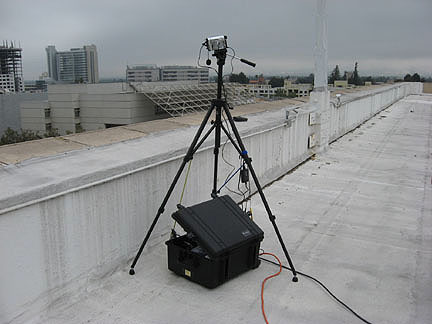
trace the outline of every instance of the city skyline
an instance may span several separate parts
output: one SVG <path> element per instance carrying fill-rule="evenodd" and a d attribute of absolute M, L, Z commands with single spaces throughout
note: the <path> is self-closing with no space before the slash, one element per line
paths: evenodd
<path fill-rule="evenodd" d="M 234 73 L 243 72 L 250 75 L 259 74 L 303 74 L 313 71 L 314 19 L 315 1 L 282 1 L 260 2 L 256 1 L 218 2 L 218 7 L 209 1 L 189 1 L 188 5 L 167 0 L 142 2 L 130 0 L 122 3 L 95 1 L 89 2 L 78 1 L 72 7 L 63 2 L 46 1 L 42 4 L 28 1 L 2 3 L 2 9 L 7 13 L 0 23 L 1 39 L 16 40 L 23 49 L 24 80 L 36 79 L 44 72 L 48 71 L 45 49 L 48 45 L 55 45 L 59 48 L 69 48 L 82 44 L 95 44 L 98 49 L 100 78 L 125 77 L 126 65 L 155 63 L 159 65 L 196 65 L 200 46 L 203 40 L 209 36 L 224 34 L 228 36 L 228 44 L 234 48 L 238 56 L 247 58 L 257 63 L 257 68 L 253 69 L 234 61 Z M 370 1 L 328 1 L 328 26 L 329 70 L 338 64 L 341 70 L 352 70 L 355 62 L 359 62 L 360 75 L 402 75 L 416 72 L 429 77 L 432 73 L 432 45 L 423 36 L 432 26 L 429 16 L 432 12 L 432 2 L 424 0 L 405 1 L 399 0 Z M 205 64 L 208 55 L 203 51 L 200 63 Z M 228 63 L 224 73 L 231 72 Z M 32 32 L 37 29 L 37 35 Z"/>

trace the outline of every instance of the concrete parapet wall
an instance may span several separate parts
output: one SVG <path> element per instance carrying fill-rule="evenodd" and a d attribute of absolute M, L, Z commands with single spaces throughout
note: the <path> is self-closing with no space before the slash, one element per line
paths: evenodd
<path fill-rule="evenodd" d="M 330 123 L 329 127 L 330 133 L 330 143 L 341 136 L 352 130 L 382 110 L 409 94 L 422 93 L 422 83 L 400 83 L 364 93 L 356 93 L 351 96 L 342 96 L 339 104 L 336 98 L 331 99 L 330 112 Z"/>
<path fill-rule="evenodd" d="M 88 148 L 46 158 L 25 161 L 18 165 L 10 165 L 0 169 L 0 261 L 0 323 L 22 322 L 41 313 L 53 304 L 67 301 L 70 296 L 84 290 L 96 280 L 119 268 L 127 268 L 129 259 L 134 256 L 176 172 L 197 128 L 193 126 L 157 133 L 125 142 L 94 148 Z M 262 185 L 275 180 L 312 155 L 314 151 L 309 148 L 308 138 L 315 133 L 317 126 L 310 126 L 310 115 L 315 109 L 311 104 L 249 115 L 249 122 L 237 124 Z M 330 131 L 330 141 L 338 138 L 395 101 L 409 94 L 421 91 L 417 84 L 401 84 L 384 88 L 355 97 L 342 97 L 340 107 L 331 106 Z M 190 205 L 210 198 L 213 170 L 213 143 L 210 139 L 194 156 L 183 205 Z M 140 262 L 145 262 L 145 255 L 155 245 L 167 239 L 171 222 L 170 216 L 179 200 L 181 188 L 184 180 L 183 174 L 149 243 Z M 223 156 L 235 166 L 239 164 L 238 154 L 228 143 L 223 150 Z M 231 168 L 220 160 L 219 181 L 221 185 Z"/>

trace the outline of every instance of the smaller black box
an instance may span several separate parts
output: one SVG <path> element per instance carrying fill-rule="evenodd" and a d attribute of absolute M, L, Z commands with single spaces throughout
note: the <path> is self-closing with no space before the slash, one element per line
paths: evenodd
<path fill-rule="evenodd" d="M 223 196 L 186 208 L 181 208 L 171 216 L 184 228 L 187 234 L 172 239 L 166 242 L 168 249 L 168 268 L 177 274 L 209 288 L 213 288 L 238 275 L 250 269 L 258 268 L 260 262 L 258 258 L 260 243 L 263 239 L 264 233 L 234 201 L 228 196 Z"/>

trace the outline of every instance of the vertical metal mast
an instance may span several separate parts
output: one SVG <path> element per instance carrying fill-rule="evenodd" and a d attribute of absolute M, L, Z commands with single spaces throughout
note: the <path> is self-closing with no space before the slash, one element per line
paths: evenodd
<path fill-rule="evenodd" d="M 327 90 L 328 76 L 327 78 L 328 70 L 328 59 L 327 36 L 327 25 L 326 4 L 326 0 L 317 0 L 316 23 L 316 39 L 314 49 L 315 70 L 314 77 L 314 91 L 320 91 Z"/>

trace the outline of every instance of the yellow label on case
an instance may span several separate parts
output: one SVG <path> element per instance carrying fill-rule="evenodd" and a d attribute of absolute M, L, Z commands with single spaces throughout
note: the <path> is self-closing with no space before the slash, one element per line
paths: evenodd
<path fill-rule="evenodd" d="M 191 277 L 191 271 L 190 271 L 186 269 L 185 268 L 184 272 L 186 276 Z"/>

